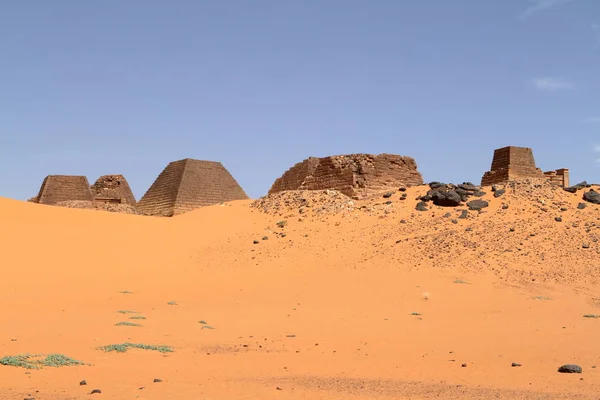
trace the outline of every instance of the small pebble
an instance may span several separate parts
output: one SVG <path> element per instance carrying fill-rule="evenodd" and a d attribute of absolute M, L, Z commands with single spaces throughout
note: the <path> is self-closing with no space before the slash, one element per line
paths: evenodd
<path fill-rule="evenodd" d="M 86 380 L 81 380 L 83 381 L 80 381 L 79 385 L 81 386 L 86 385 L 87 385 L 87 384 Z"/>
<path fill-rule="evenodd" d="M 96 389 L 92 390 L 90 394 L 100 394 L 102 393 L 100 389 Z"/>
<path fill-rule="evenodd" d="M 156 377 L 153 381 L 154 383 L 158 383 L 162 382 L 162 380 L 157 378 Z"/>

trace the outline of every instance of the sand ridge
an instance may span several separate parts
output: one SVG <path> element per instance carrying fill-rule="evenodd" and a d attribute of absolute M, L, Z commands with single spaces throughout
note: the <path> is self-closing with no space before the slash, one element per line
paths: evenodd
<path fill-rule="evenodd" d="M 0 198 L 3 278 L 0 283 L 4 301 L 0 313 L 0 356 L 59 353 L 82 361 L 87 365 L 33 370 L 1 365 L 0 398 L 71 399 L 88 398 L 93 388 L 103 391 L 94 398 L 124 399 L 309 398 L 336 399 L 395 398 L 596 398 L 599 320 L 582 316 L 600 312 L 597 294 L 600 210 L 595 204 L 579 210 L 581 196 L 550 187 L 534 188 L 527 184 L 510 188 L 498 199 L 485 187 L 489 207 L 480 212 L 468 211 L 467 219 L 458 218 L 464 208 L 431 207 L 427 212 L 415 211 L 416 199 L 428 190 L 423 186 L 408 188 L 405 201 L 399 191 L 386 198 L 378 194 L 367 200 L 352 200 L 332 192 L 293 193 L 256 201 L 246 200 L 205 207 L 170 219 L 46 206 Z M 173 352 L 132 349 L 124 353 L 104 352 L 98 347 L 127 342 L 172 347 Z M 582 365 L 584 374 L 557 374 L 556 369 L 567 362 Z M 136 323 L 142 326 L 115 326 L 120 322 Z"/>

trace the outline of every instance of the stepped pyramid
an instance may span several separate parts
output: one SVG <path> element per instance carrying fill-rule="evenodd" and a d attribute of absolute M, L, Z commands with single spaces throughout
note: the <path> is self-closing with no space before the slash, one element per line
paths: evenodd
<path fill-rule="evenodd" d="M 57 203 L 64 201 L 82 200 L 85 201 L 93 201 L 93 196 L 86 176 L 53 175 L 49 175 L 44 180 L 35 201 L 41 204 L 55 205 Z"/>
<path fill-rule="evenodd" d="M 216 204 L 228 201 L 248 199 L 247 195 L 232 176 L 220 162 L 197 160 L 189 158 L 172 162 L 168 164 L 137 204 L 138 210 L 148 215 L 171 216 L 183 213 L 204 206 Z"/>
<path fill-rule="evenodd" d="M 92 193 L 96 202 L 111 203 L 128 204 L 134 206 L 136 205 L 136 200 L 127 181 L 123 175 L 104 175 L 97 179 L 95 183 L 91 186 Z"/>

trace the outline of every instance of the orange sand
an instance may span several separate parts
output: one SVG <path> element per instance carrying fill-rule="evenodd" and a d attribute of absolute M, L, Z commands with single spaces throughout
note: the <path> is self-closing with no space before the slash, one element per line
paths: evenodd
<path fill-rule="evenodd" d="M 452 224 L 458 210 L 432 206 L 428 212 L 415 212 L 415 197 L 426 192 L 426 187 L 410 188 L 404 203 L 394 193 L 393 204 L 377 211 L 306 217 L 293 210 L 280 216 L 263 213 L 244 201 L 203 208 L 175 218 L 158 218 L 38 205 L 0 198 L 0 249 L 2 306 L 0 310 L 0 357 L 28 353 L 61 353 L 90 365 L 32 370 L 0 365 L 0 399 L 87 399 L 92 389 L 101 389 L 98 399 L 398 399 L 461 398 L 596 399 L 600 390 L 600 371 L 591 367 L 600 364 L 600 319 L 583 318 L 583 314 L 600 314 L 598 293 L 600 205 L 577 210 L 581 195 L 557 191 L 543 205 L 533 197 L 510 192 L 498 200 L 486 194 L 491 206 L 482 213 Z M 99 351 L 98 346 L 127 342 L 173 346 L 173 353 L 137 350 L 120 353 Z M 584 374 L 558 374 L 556 369 L 567 362 L 582 365 Z M 148 319 L 134 320 L 117 310 L 135 310 Z M 119 321 L 137 322 L 143 327 L 114 326 Z M 289 222 L 283 230 L 275 224 L 284 218 Z M 380 196 L 364 204 L 384 203 Z M 203 329 L 202 319 L 216 329 Z M 562 214 L 563 222 L 553 220 Z"/>

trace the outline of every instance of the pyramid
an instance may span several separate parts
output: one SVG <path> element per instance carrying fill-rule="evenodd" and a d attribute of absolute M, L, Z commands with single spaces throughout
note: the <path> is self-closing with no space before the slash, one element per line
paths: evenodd
<path fill-rule="evenodd" d="M 148 215 L 167 216 L 178 215 L 197 208 L 229 201 L 248 199 L 247 195 L 232 176 L 220 162 L 197 160 L 189 158 L 172 162 L 168 164 L 137 204 L 138 210 Z"/>
<path fill-rule="evenodd" d="M 35 201 L 41 204 L 54 205 L 63 201 L 72 201 L 76 200 L 85 201 L 94 201 L 87 178 L 83 176 L 55 175 L 49 175 L 44 180 Z"/>
<path fill-rule="evenodd" d="M 522 178 L 544 178 L 544 174 L 540 169 L 536 167 L 532 149 L 523 147 L 508 146 L 503 148 L 497 149 L 494 152 L 491 170 L 486 172 L 482 178 L 481 186 L 487 186 Z"/>
<path fill-rule="evenodd" d="M 92 187 L 91 186 L 92 193 L 96 202 L 105 203 L 110 203 L 127 204 L 135 206 L 136 202 L 135 198 L 127 181 L 123 175 L 105 175 L 98 178 Z"/>

